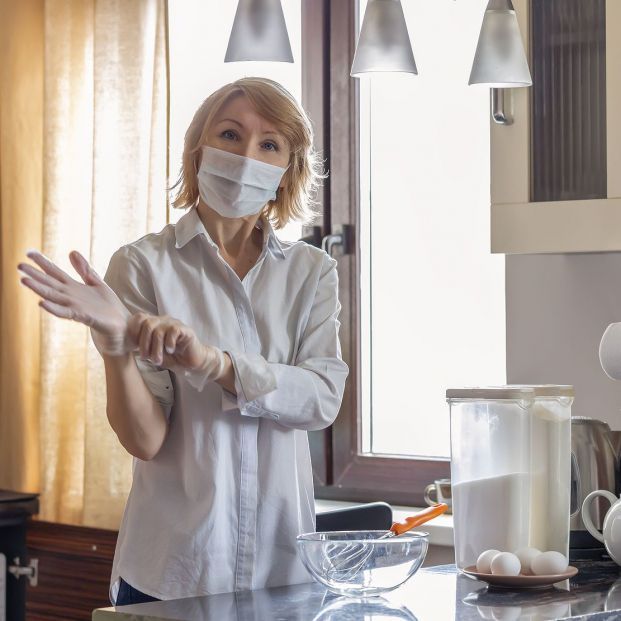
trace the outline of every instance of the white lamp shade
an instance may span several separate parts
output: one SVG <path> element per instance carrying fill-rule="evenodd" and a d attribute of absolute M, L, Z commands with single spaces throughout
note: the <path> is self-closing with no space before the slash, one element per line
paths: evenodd
<path fill-rule="evenodd" d="M 400 0 L 369 0 L 366 9 L 360 34 L 350 74 L 355 77 L 371 72 L 404 72 L 418 74 Z"/>
<path fill-rule="evenodd" d="M 469 81 L 470 85 L 479 84 L 495 88 L 510 88 L 532 86 L 532 80 L 518 25 L 517 17 L 510 0 L 490 0 L 484 15 L 483 21 Z"/>
<path fill-rule="evenodd" d="M 285 21 L 282 6 L 280 0 L 239 0 L 225 57 L 225 62 L 248 61 L 262 61 L 293 62 L 293 56 Z"/>

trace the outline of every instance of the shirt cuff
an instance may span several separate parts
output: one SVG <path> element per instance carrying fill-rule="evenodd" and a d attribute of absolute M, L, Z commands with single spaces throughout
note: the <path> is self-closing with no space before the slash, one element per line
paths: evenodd
<path fill-rule="evenodd" d="M 233 365 L 236 396 L 226 390 L 222 389 L 222 408 L 224 412 L 233 409 L 239 409 L 242 414 L 246 413 L 245 406 L 258 398 L 276 390 L 277 386 L 276 376 L 270 365 L 260 354 L 246 354 L 234 353 L 227 350 Z"/>

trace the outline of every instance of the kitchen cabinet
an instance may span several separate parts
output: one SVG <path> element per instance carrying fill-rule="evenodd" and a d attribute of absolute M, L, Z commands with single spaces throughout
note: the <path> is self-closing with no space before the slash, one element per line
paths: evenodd
<path fill-rule="evenodd" d="M 491 123 L 491 252 L 511 254 L 620 251 L 621 247 L 621 2 L 617 0 L 513 0 L 533 77 L 533 86 L 502 91 L 505 97 L 505 111 L 513 121 L 510 125 Z"/>
<path fill-rule="evenodd" d="M 333 595 L 317 584 L 312 583 L 252 591 L 238 592 L 93 610 L 92 621 L 166 621 L 182 619 L 189 621 L 205 620 L 232 621 L 280 619 L 290 621 L 313 621 L 336 619 L 343 621 L 366 618 L 387 618 L 423 621 L 471 621 L 485 619 L 537 619 L 541 621 L 571 617 L 606 621 L 621 618 L 621 577 L 618 565 L 610 562 L 576 562 L 580 572 L 569 581 L 561 583 L 550 589 L 516 590 L 488 590 L 485 584 L 458 574 L 453 565 L 422 569 L 405 584 L 382 597 L 355 599 Z"/>

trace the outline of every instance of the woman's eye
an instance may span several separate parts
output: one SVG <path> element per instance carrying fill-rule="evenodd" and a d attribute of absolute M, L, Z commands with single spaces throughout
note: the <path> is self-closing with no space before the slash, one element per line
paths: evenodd
<path fill-rule="evenodd" d="M 274 151 L 278 151 L 278 147 L 276 143 L 270 142 L 265 142 L 264 145 L 265 148 L 266 146 L 266 150 Z"/>
<path fill-rule="evenodd" d="M 224 130 L 221 134 L 221 136 L 227 139 L 235 139 L 236 137 L 236 133 L 231 130 Z"/>

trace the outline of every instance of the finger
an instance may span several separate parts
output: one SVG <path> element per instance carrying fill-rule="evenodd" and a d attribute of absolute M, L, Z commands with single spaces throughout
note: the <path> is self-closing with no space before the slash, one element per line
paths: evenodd
<path fill-rule="evenodd" d="M 161 365 L 163 358 L 163 347 L 165 326 L 159 325 L 153 332 L 151 340 L 150 359 L 154 364 Z"/>
<path fill-rule="evenodd" d="M 192 334 L 184 330 L 181 329 L 176 342 L 175 351 L 176 354 L 183 354 L 192 342 L 193 338 Z"/>
<path fill-rule="evenodd" d="M 36 293 L 41 297 L 52 302 L 65 306 L 69 306 L 71 302 L 71 298 L 68 296 L 59 292 L 51 287 L 40 283 L 28 277 L 23 277 L 20 282 Z"/>
<path fill-rule="evenodd" d="M 73 280 L 70 276 L 41 253 L 35 250 L 31 250 L 26 253 L 28 257 L 36 263 L 48 274 L 61 282 L 66 283 L 70 282 Z"/>
<path fill-rule="evenodd" d="M 139 347 L 140 355 L 143 360 L 147 360 L 149 356 L 150 352 L 151 339 L 154 326 L 152 319 L 148 318 L 142 323 L 139 336 Z"/>
<path fill-rule="evenodd" d="M 45 300 L 40 300 L 38 305 L 53 315 L 60 318 L 71 319 L 73 318 L 73 310 L 65 306 L 59 305 L 49 301 Z"/>
<path fill-rule="evenodd" d="M 172 326 L 166 333 L 164 343 L 165 349 L 167 353 L 172 355 L 176 349 L 177 341 L 181 333 L 180 327 L 176 326 Z"/>
<path fill-rule="evenodd" d="M 29 264 L 23 263 L 18 264 L 18 270 L 42 284 L 58 289 L 58 287 L 63 285 L 59 281 L 51 277 Z"/>
<path fill-rule="evenodd" d="M 83 280 L 85 284 L 92 285 L 100 284 L 102 280 L 100 277 L 87 261 L 82 254 L 74 250 L 69 254 L 70 262 Z"/>

